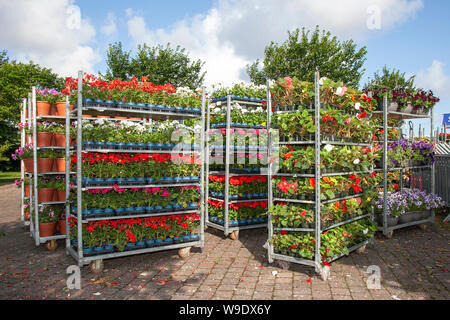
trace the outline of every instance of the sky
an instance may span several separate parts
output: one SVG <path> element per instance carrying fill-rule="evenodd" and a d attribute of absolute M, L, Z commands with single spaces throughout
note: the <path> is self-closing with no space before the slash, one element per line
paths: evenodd
<path fill-rule="evenodd" d="M 287 0 L 283 1 L 269 0 L 173 0 L 169 2 L 150 0 L 38 0 L 0 0 L 0 50 L 6 49 L 10 58 L 23 62 L 33 61 L 51 69 L 62 76 L 75 76 L 79 69 L 93 74 L 106 71 L 106 51 L 110 43 L 120 41 L 127 51 L 135 52 L 138 44 L 146 43 L 150 45 L 165 44 L 180 45 L 188 51 L 191 58 L 205 61 L 206 85 L 221 83 L 226 85 L 249 80 L 244 66 L 264 57 L 264 48 L 272 41 L 280 44 L 287 39 L 287 31 L 302 27 L 313 29 L 317 24 L 322 29 L 328 30 L 342 41 L 353 39 L 359 47 L 366 46 L 368 52 L 364 66 L 366 70 L 360 83 L 362 87 L 383 65 L 400 70 L 408 75 L 416 75 L 416 84 L 425 89 L 431 89 L 442 100 L 435 107 L 435 127 L 442 122 L 442 112 L 450 113 L 450 0 Z M 421 124 L 429 135 L 430 120 L 415 120 L 415 127 Z"/>

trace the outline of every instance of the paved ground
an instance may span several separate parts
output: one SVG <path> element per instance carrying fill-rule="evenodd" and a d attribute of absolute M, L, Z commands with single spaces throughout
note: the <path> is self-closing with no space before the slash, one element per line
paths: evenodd
<path fill-rule="evenodd" d="M 44 246 L 36 247 L 19 218 L 19 191 L 12 185 L 0 186 L 0 299 L 227 299 L 391 299 L 450 299 L 450 280 L 448 266 L 450 258 L 449 249 L 450 232 L 432 224 L 426 231 L 414 227 L 397 231 L 391 240 L 377 238 L 364 254 L 352 254 L 332 264 L 330 279 L 326 283 L 315 275 L 312 268 L 295 265 L 286 270 L 268 264 L 263 246 L 266 236 L 266 230 L 241 231 L 240 240 L 234 241 L 210 229 L 205 233 L 206 243 L 204 250 L 193 249 L 189 258 L 181 260 L 175 251 L 147 254 L 109 260 L 105 260 L 105 269 L 102 275 L 92 274 L 87 266 L 82 269 L 82 290 L 69 290 L 66 286 L 66 268 L 74 263 L 73 259 L 65 254 L 64 243 L 60 240 L 58 249 L 53 252 L 47 251 Z M 366 281 L 369 276 L 366 272 L 369 265 L 378 265 L 381 271 L 381 289 L 367 289 Z"/>

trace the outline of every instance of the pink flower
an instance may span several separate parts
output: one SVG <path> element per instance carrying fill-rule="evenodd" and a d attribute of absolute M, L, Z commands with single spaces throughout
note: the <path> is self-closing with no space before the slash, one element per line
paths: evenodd
<path fill-rule="evenodd" d="M 346 124 L 350 124 L 351 122 L 351 118 L 348 118 L 345 122 Z"/>
<path fill-rule="evenodd" d="M 336 91 L 336 94 L 342 97 L 343 95 L 344 97 L 345 93 L 348 89 L 344 86 L 342 87 L 338 87 Z"/>

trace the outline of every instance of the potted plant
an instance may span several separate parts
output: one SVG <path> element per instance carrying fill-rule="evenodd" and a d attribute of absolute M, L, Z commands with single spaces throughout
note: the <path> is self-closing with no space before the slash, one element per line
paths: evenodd
<path fill-rule="evenodd" d="M 38 177 L 37 190 L 38 188 L 38 203 L 42 203 L 51 202 L 53 201 L 54 191 L 54 183 L 52 179 L 46 176 L 40 176 L 42 177 Z"/>
<path fill-rule="evenodd" d="M 55 97 L 53 93 L 57 91 L 54 91 L 56 90 L 44 88 L 46 89 L 36 89 L 36 116 L 42 116 L 51 115 L 51 107 L 52 105 L 55 101 Z"/>
<path fill-rule="evenodd" d="M 31 142 L 30 144 L 26 144 L 24 147 L 20 147 L 17 149 L 15 151 L 10 157 L 14 160 L 23 160 L 24 166 L 24 171 L 29 173 L 34 171 L 33 168 L 33 148 Z"/>
<path fill-rule="evenodd" d="M 58 215 L 56 214 L 54 210 L 54 206 L 50 205 L 44 205 L 46 206 L 41 206 L 39 209 L 39 233 L 40 237 L 49 237 L 54 235 L 56 230 L 56 224 L 58 219 Z"/>

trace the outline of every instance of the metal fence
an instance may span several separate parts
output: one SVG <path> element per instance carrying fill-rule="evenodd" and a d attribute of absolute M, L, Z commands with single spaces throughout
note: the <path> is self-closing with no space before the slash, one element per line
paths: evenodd
<path fill-rule="evenodd" d="M 445 155 L 437 155 L 435 158 L 435 193 L 441 197 L 446 203 L 448 208 L 450 205 L 450 153 Z"/>

